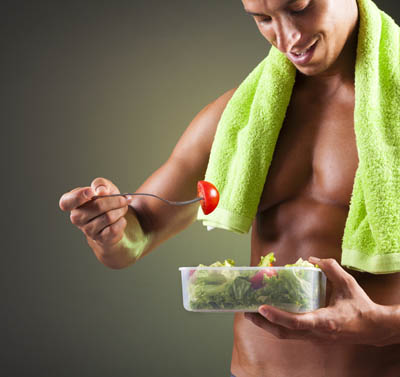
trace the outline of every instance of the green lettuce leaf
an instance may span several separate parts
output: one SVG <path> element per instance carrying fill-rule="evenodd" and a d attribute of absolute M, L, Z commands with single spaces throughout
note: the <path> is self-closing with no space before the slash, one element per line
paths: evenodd
<path fill-rule="evenodd" d="M 304 261 L 301 257 L 293 264 L 287 264 L 283 267 L 315 267 L 319 268 L 318 265 L 314 265 L 311 263 L 305 260 Z"/>
<path fill-rule="evenodd" d="M 259 270 L 239 271 L 228 268 L 221 268 L 221 270 L 197 270 L 190 276 L 189 283 L 190 305 L 192 309 L 197 310 L 231 309 L 256 310 L 260 304 L 269 304 L 285 310 L 296 311 L 307 310 L 310 306 L 312 297 L 318 297 L 318 285 L 313 284 L 313 271 L 293 268 L 275 270 L 277 275 L 264 275 L 262 287 L 252 284 L 252 279 Z M 274 254 L 270 253 L 260 259 L 259 267 L 269 267 L 275 260 Z M 312 264 L 300 258 L 296 263 L 287 265 L 284 267 L 315 267 Z M 235 261 L 228 259 L 222 263 L 218 261 L 208 267 L 234 267 Z M 207 267 L 203 264 L 198 267 Z"/>
<path fill-rule="evenodd" d="M 231 259 L 227 259 L 222 263 L 219 261 L 215 262 L 208 266 L 207 265 L 199 264 L 198 268 L 199 267 L 232 267 L 235 265 L 235 261 Z"/>
<path fill-rule="evenodd" d="M 276 261 L 276 259 L 273 252 L 271 252 L 266 255 L 261 257 L 259 264 L 256 266 L 261 267 L 268 267 L 272 265 L 272 263 Z"/>

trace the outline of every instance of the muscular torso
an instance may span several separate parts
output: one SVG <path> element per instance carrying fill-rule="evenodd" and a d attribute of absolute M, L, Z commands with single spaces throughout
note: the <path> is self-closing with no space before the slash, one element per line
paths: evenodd
<path fill-rule="evenodd" d="M 358 161 L 353 121 L 354 107 L 354 88 L 352 84 L 343 84 L 333 93 L 311 91 L 296 86 L 278 140 L 266 181 L 258 212 L 252 228 L 251 265 L 256 265 L 262 256 L 271 251 L 275 253 L 277 266 L 292 263 L 300 257 L 306 259 L 311 255 L 323 258 L 335 258 L 340 264 L 341 254 L 341 244 Z M 400 345 L 380 347 L 357 345 L 317 345 L 310 342 L 284 340 L 278 339 L 243 318 L 243 314 L 236 314 L 234 325 L 234 343 L 232 359 L 232 373 L 239 377 L 370 377 L 400 377 Z M 354 276 L 373 301 L 380 304 L 400 304 L 400 273 L 387 275 L 375 275 L 347 270 Z"/>

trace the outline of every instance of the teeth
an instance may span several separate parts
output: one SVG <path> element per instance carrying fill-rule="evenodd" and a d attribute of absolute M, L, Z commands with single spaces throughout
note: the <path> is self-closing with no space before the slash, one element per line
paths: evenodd
<path fill-rule="evenodd" d="M 308 49 L 302 52 L 298 53 L 294 53 L 295 55 L 299 57 L 302 56 L 303 56 L 308 52 L 310 48 L 308 48 Z"/>
<path fill-rule="evenodd" d="M 293 53 L 295 56 L 300 57 L 305 55 L 311 48 L 312 46 L 313 48 L 313 45 L 311 46 L 307 49 L 299 53 Z"/>

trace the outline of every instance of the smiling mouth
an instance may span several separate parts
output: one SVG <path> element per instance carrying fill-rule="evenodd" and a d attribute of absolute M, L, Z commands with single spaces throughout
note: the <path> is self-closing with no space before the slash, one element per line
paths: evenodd
<path fill-rule="evenodd" d="M 315 51 L 319 42 L 319 39 L 318 39 L 314 41 L 314 42 L 311 46 L 306 49 L 297 52 L 291 51 L 287 54 L 287 56 L 291 62 L 297 66 L 305 66 L 309 64 L 313 58 L 315 53 Z"/>
<path fill-rule="evenodd" d="M 301 57 L 306 55 L 315 45 L 317 42 L 316 40 L 310 47 L 302 51 L 297 53 L 295 52 L 291 52 L 291 54 L 297 57 Z"/>

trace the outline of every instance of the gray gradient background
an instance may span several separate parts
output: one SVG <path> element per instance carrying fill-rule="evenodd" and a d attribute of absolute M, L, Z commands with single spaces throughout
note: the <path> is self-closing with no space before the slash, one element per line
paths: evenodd
<path fill-rule="evenodd" d="M 6 178 L 2 181 L 2 226 L 0 374 L 9 376 L 73 377 L 108 376 L 228 376 L 231 354 L 233 316 L 229 314 L 202 314 L 185 312 L 182 305 L 179 266 L 190 266 L 231 257 L 241 264 L 249 263 L 249 236 L 240 236 L 221 231 L 208 232 L 198 223 L 172 239 L 134 266 L 118 271 L 108 269 L 98 262 L 86 243 L 82 234 L 69 223 L 69 216 L 58 209 L 59 196 L 72 188 L 89 184 L 94 177 L 103 176 L 112 180 L 124 191 L 135 190 L 147 176 L 165 161 L 182 132 L 200 109 L 227 90 L 237 85 L 267 53 L 268 46 L 249 17 L 244 14 L 240 1 L 142 1 L 2 1 L 1 8 L 2 169 Z M 400 6 L 395 0 L 375 2 L 399 22 Z"/>

